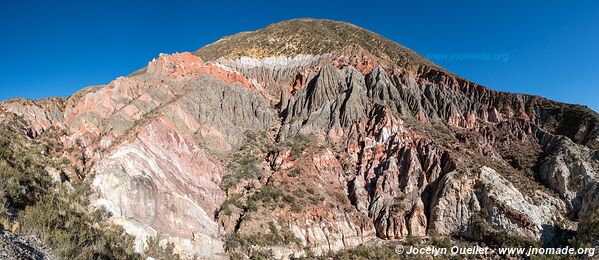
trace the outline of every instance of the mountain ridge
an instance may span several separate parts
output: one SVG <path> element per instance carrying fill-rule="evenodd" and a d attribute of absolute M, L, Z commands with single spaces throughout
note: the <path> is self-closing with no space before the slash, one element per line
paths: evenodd
<path fill-rule="evenodd" d="M 219 58 L 237 58 L 243 56 L 258 58 L 270 56 L 294 56 L 298 54 L 321 54 L 331 52 L 353 44 L 358 45 L 379 56 L 387 55 L 401 66 L 409 66 L 442 69 L 424 57 L 401 45 L 387 39 L 382 36 L 347 22 L 342 22 L 325 19 L 299 18 L 272 24 L 262 29 L 236 34 L 222 38 L 195 51 L 193 53 L 208 61 L 215 60 Z M 392 49 L 396 49 L 391 53 L 387 52 Z"/>

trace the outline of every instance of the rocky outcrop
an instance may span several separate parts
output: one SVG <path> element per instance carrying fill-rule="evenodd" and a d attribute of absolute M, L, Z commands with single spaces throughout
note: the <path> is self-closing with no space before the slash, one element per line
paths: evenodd
<path fill-rule="evenodd" d="M 591 228 L 595 228 L 595 233 L 596 231 L 597 216 L 599 216 L 599 183 L 596 182 L 588 188 L 587 192 L 582 200 L 581 209 L 579 213 L 579 225 L 578 232 L 584 237 L 588 236 Z M 590 243 L 595 246 L 599 246 L 599 240 L 592 241 L 591 239 Z"/>
<path fill-rule="evenodd" d="M 539 175 L 542 181 L 548 186 L 557 192 L 567 201 L 576 213 L 582 209 L 582 201 L 586 194 L 592 190 L 592 186 L 597 183 L 599 168 L 599 152 L 580 145 L 576 144 L 568 138 L 561 138 L 548 154 L 541 164 L 539 170 Z"/>
<path fill-rule="evenodd" d="M 0 228 L 0 259 L 23 259 L 42 260 L 49 259 L 47 260 L 56 259 L 50 254 L 48 249 L 43 247 L 42 243 L 33 236 L 18 236 Z"/>
<path fill-rule="evenodd" d="M 138 251 L 143 252 L 147 237 L 160 237 L 176 243 L 177 252 L 205 257 L 224 253 L 222 241 L 219 237 L 220 229 L 212 217 L 225 197 L 219 185 L 223 169 L 188 137 L 179 135 L 171 125 L 160 117 L 141 129 L 134 142 L 124 144 L 112 154 L 99 162 L 94 170 L 95 174 L 92 186 L 98 190 L 95 204 L 106 208 L 120 225 L 124 226 L 126 231 L 135 235 L 137 239 L 136 246 Z M 182 246 L 189 243 L 187 248 Z"/>
<path fill-rule="evenodd" d="M 35 137 L 52 126 L 59 126 L 63 124 L 64 120 L 63 109 L 64 111 L 65 101 L 60 98 L 50 98 L 34 101 L 22 99 L 15 99 L 0 103 L 1 110 L 5 113 L 13 113 L 23 117 L 29 124 L 30 128 L 30 135 Z"/>
<path fill-rule="evenodd" d="M 552 197 L 539 191 L 535 192 L 534 197 L 529 197 L 524 195 L 508 181 L 491 168 L 487 167 L 481 168 L 479 179 L 483 188 L 478 196 L 481 208 L 487 209 L 489 223 L 507 230 L 521 234 L 549 241 L 553 240 L 555 235 L 553 229 L 554 223 L 562 219 L 560 212 L 566 212 L 566 207 L 563 201 Z"/>
<path fill-rule="evenodd" d="M 431 208 L 429 222 L 429 231 L 433 231 L 440 235 L 447 235 L 464 234 L 468 232 L 470 220 L 480 211 L 480 205 L 475 193 L 475 184 L 474 180 L 456 171 L 453 171 L 446 174 L 440 181 L 437 189 L 432 197 Z"/>
<path fill-rule="evenodd" d="M 177 252 L 184 256 L 214 257 L 224 254 L 221 230 L 213 216 L 225 198 L 224 192 L 219 188 L 223 168 L 217 156 L 243 143 L 244 136 L 239 134 L 257 128 L 270 129 L 274 122 L 272 109 L 255 88 L 249 88 L 233 71 L 226 74 L 210 70 L 204 71 L 206 65 L 196 58 L 179 54 L 172 58 L 164 55 L 149 64 L 146 74 L 117 80 L 110 92 L 101 90 L 85 95 L 81 100 L 85 103 L 108 98 L 109 102 L 101 102 L 104 106 L 100 113 L 78 112 L 79 105 L 69 111 L 71 124 L 102 122 L 87 128 L 92 130 L 83 135 L 90 148 L 96 145 L 105 151 L 92 156 L 95 163 L 90 171 L 95 173 L 93 185 L 98 192 L 94 204 L 106 207 L 112 214 L 114 220 L 137 238 L 136 245 L 138 251 L 143 251 L 147 237 L 157 237 L 163 242 L 173 242 Z M 169 95 L 163 96 L 165 90 L 152 85 L 161 75 L 171 75 L 175 77 L 171 83 L 159 82 L 167 87 Z M 167 65 L 174 62 L 182 62 L 185 64 Z M 146 101 L 153 105 L 146 106 Z"/>

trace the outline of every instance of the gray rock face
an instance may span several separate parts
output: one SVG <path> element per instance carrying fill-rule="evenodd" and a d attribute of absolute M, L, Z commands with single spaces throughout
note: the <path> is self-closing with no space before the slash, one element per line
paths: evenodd
<path fill-rule="evenodd" d="M 597 181 L 599 170 L 599 152 L 573 142 L 567 138 L 561 138 L 540 165 L 539 174 L 540 178 L 548 186 L 557 192 L 572 205 L 575 212 L 581 211 L 582 206 L 582 200 L 586 194 Z"/>
<path fill-rule="evenodd" d="M 55 259 L 49 252 L 47 249 L 43 247 L 42 243 L 33 236 L 18 236 L 11 233 L 7 231 L 0 229 L 0 259 L 20 259 L 43 260 L 48 260 Z"/>
<path fill-rule="evenodd" d="M 489 220 L 491 224 L 507 230 L 550 241 L 554 236 L 552 228 L 554 223 L 561 220 L 563 218 L 559 212 L 566 212 L 566 207 L 563 201 L 552 197 L 539 191 L 536 192 L 534 198 L 529 197 L 524 195 L 508 181 L 491 168 L 487 167 L 482 167 L 479 179 L 483 187 L 479 199 L 481 207 L 488 210 Z"/>
<path fill-rule="evenodd" d="M 474 180 L 456 171 L 453 171 L 446 174 L 441 180 L 436 192 L 433 196 L 433 200 L 431 206 L 431 213 L 429 226 L 429 230 L 433 230 L 440 235 L 445 235 L 464 234 L 468 231 L 470 220 L 480 209 L 479 202 L 474 191 Z"/>
<path fill-rule="evenodd" d="M 402 144 L 398 137 L 391 137 L 386 141 L 390 144 L 398 143 L 398 147 L 390 147 L 390 151 L 380 154 L 374 154 L 371 162 L 364 165 L 363 175 L 370 187 L 376 187 L 366 190 L 370 192 L 369 200 L 369 214 L 373 219 L 379 237 L 387 239 L 398 239 L 410 236 L 426 236 L 429 218 L 424 202 L 429 203 L 430 189 L 434 189 L 438 179 L 452 170 L 451 162 L 445 157 L 441 151 L 436 151 L 433 144 L 418 140 L 413 143 L 406 143 Z"/>
<path fill-rule="evenodd" d="M 599 183 L 596 182 L 588 188 L 587 192 L 582 200 L 581 209 L 579 213 L 579 228 L 578 232 L 584 235 L 588 229 L 591 221 L 596 215 L 599 210 Z M 599 246 L 599 241 L 591 241 L 592 245 Z"/>

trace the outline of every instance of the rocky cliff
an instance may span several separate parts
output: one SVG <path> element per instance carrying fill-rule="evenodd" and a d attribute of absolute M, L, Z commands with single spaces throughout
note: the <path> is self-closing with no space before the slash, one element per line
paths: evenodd
<path fill-rule="evenodd" d="M 276 23 L 264 29 L 230 36 L 191 53 L 161 54 L 143 69 L 102 86 L 88 87 L 66 99 L 12 100 L 0 103 L 4 114 L 18 114 L 29 124 L 29 137 L 34 139 L 49 129 L 59 129 L 64 133 L 57 138 L 72 166 L 56 170 L 72 181 L 90 181 L 93 191 L 90 197 L 95 207 L 103 207 L 111 214 L 111 220 L 136 237 L 136 250 L 143 252 L 150 237 L 173 245 L 182 257 L 218 258 L 267 252 L 277 258 L 300 257 L 309 253 L 324 254 L 378 240 L 398 240 L 435 235 L 476 239 L 475 224 L 481 218 L 491 229 L 549 243 L 557 241 L 557 223 L 587 223 L 599 207 L 597 174 L 599 167 L 599 115 L 586 107 L 555 102 L 541 97 L 495 91 L 453 75 L 405 47 L 351 24 L 326 20 L 300 19 Z"/>

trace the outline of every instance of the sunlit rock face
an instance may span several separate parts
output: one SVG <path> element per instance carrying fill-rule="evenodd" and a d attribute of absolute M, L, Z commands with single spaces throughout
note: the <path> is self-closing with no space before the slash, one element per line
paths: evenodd
<path fill-rule="evenodd" d="M 213 217 L 217 208 L 226 197 L 218 185 L 222 174 L 222 168 L 208 155 L 191 140 L 179 134 L 164 119 L 158 118 L 139 130 L 135 141 L 119 146 L 114 152 L 99 162 L 94 170 L 95 174 L 92 186 L 98 190 L 96 205 L 105 207 L 116 218 L 124 218 L 119 222 L 126 227 L 131 226 L 131 231 L 138 239 L 139 250 L 143 249 L 143 238 L 160 234 L 165 237 L 174 237 L 186 239 L 194 246 L 192 252 L 196 254 L 209 255 L 223 253 L 223 245 L 219 238 L 219 228 Z"/>
<path fill-rule="evenodd" d="M 84 96 L 81 101 L 102 104 L 97 106 L 80 104 L 73 107 L 67 124 L 83 126 L 78 138 L 82 138 L 87 145 L 87 152 L 96 161 L 90 171 L 94 174 L 93 186 L 97 191 L 94 197 L 96 206 L 106 208 L 118 224 L 124 226 L 126 231 L 136 236 L 137 251 L 143 251 L 147 237 L 157 237 L 164 242 L 174 242 L 176 251 L 185 256 L 218 257 L 224 255 L 222 232 L 214 217 L 221 203 L 227 198 L 219 186 L 224 169 L 216 155 L 221 155 L 240 145 L 243 141 L 243 133 L 254 128 L 270 128 L 274 121 L 274 111 L 264 97 L 240 74 L 201 62 L 198 58 L 188 54 L 164 55 L 150 63 L 146 74 L 130 78 L 121 78 L 113 83 L 112 91 L 102 89 Z M 97 108 L 101 112 L 81 111 L 76 108 L 91 106 Z"/>
<path fill-rule="evenodd" d="M 249 256 L 260 251 L 270 252 L 274 258 L 302 257 L 311 252 L 319 255 L 368 243 L 436 235 L 472 238 L 473 220 L 482 216 L 493 229 L 506 230 L 549 243 L 555 238 L 554 224 L 565 222 L 586 224 L 599 204 L 597 200 L 599 115 L 587 108 L 559 103 L 535 96 L 497 92 L 451 74 L 408 49 L 354 25 L 324 20 L 301 19 L 279 23 L 258 31 L 230 36 L 192 53 L 162 54 L 141 70 L 103 85 L 84 89 L 66 99 L 14 100 L 1 103 L 2 112 L 19 114 L 28 122 L 32 139 L 47 131 L 58 131 L 60 140 L 76 168 L 63 170 L 69 178 L 89 179 L 93 187 L 92 204 L 111 213 L 111 220 L 136 237 L 136 249 L 142 253 L 150 236 L 164 243 L 173 242 L 176 252 L 185 258 L 226 258 L 234 253 Z M 254 243 L 252 248 L 234 247 L 241 238 Z"/>

